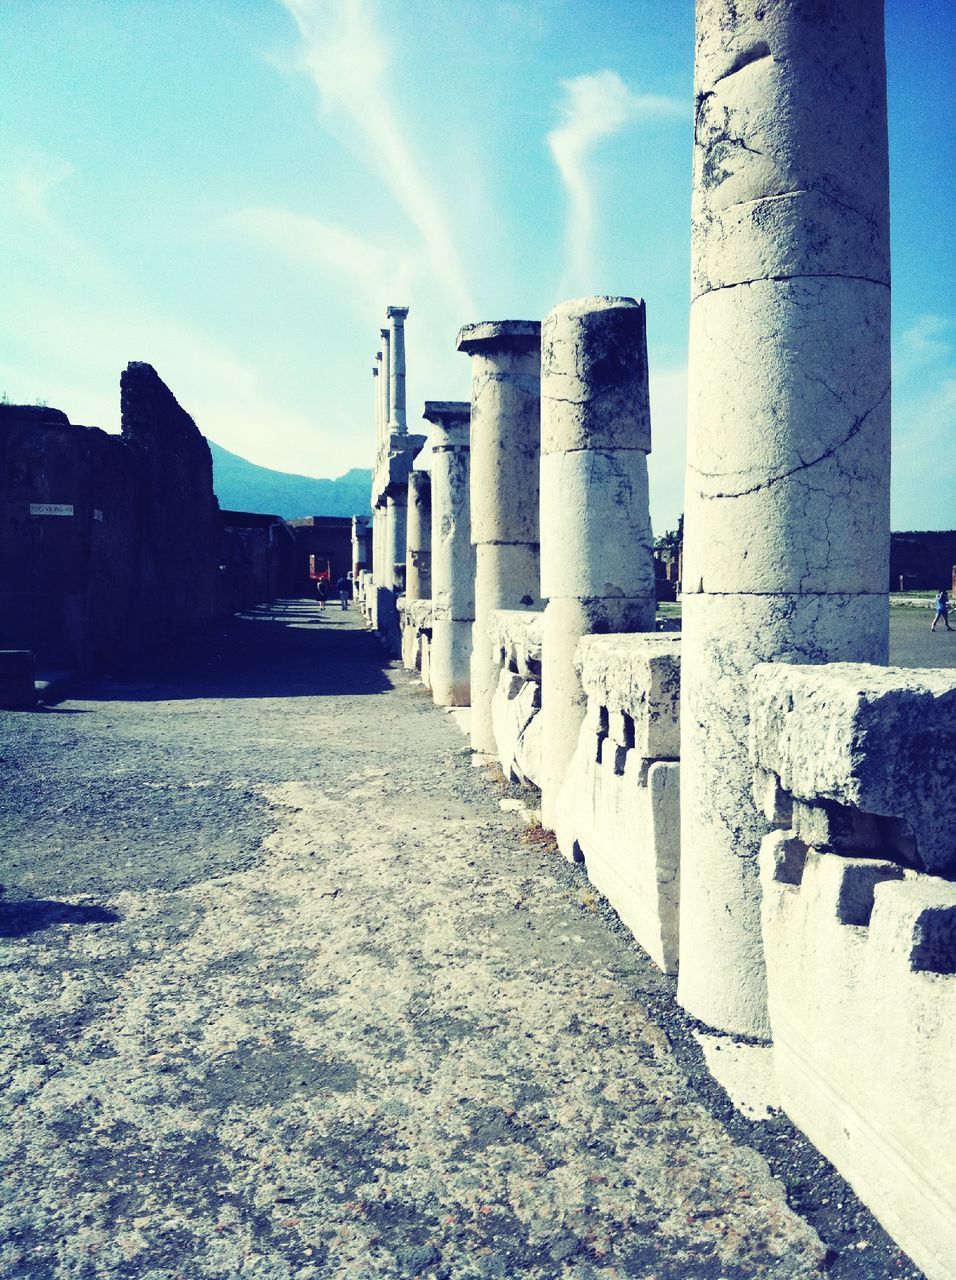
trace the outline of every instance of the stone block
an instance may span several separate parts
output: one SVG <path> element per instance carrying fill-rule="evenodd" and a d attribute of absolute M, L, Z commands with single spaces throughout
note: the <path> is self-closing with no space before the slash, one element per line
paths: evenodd
<path fill-rule="evenodd" d="M 634 749 L 639 757 L 647 759 L 677 759 L 680 754 L 679 706 L 681 640 L 679 635 L 645 633 L 637 634 L 587 635 L 580 640 L 576 653 L 576 662 L 589 706 L 628 713 L 634 725 Z"/>
<path fill-rule="evenodd" d="M 956 800 L 956 673 L 949 669 L 899 669 L 853 663 L 837 663 L 820 666 L 762 664 L 751 676 L 750 750 L 755 766 L 774 775 L 794 802 L 796 831 L 810 846 L 841 851 L 885 855 L 937 875 L 956 874 L 956 834 L 951 819 Z"/>
<path fill-rule="evenodd" d="M 846 858 L 810 849 L 786 833 L 774 832 L 764 840 L 761 853 L 762 919 L 776 1073 L 784 1110 L 847 1180 L 898 1243 L 931 1280 L 951 1280 L 956 1248 L 956 1081 L 952 1060 L 952 1035 L 956 1020 L 956 884 L 884 861 Z"/>

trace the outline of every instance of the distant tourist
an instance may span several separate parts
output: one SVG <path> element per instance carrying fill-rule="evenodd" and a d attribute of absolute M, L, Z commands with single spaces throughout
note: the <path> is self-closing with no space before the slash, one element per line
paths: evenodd
<path fill-rule="evenodd" d="M 941 617 L 947 630 L 953 630 L 948 621 L 948 615 L 949 599 L 947 591 L 944 589 L 937 592 L 934 602 L 934 618 L 931 627 L 931 631 L 935 631 L 938 623 Z"/>
<path fill-rule="evenodd" d="M 340 600 L 342 609 L 347 611 L 348 607 L 349 598 L 351 594 L 351 584 L 346 576 L 340 576 L 336 583 L 336 587 Z"/>
<path fill-rule="evenodd" d="M 325 609 L 328 593 L 327 579 L 323 578 L 319 578 L 316 582 L 316 586 L 317 598 L 321 609 Z"/>

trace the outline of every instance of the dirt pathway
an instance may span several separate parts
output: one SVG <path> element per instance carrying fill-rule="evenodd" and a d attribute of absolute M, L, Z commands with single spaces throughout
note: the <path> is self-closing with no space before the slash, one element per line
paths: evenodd
<path fill-rule="evenodd" d="M 91 684 L 52 710 L 0 715 L 3 973 L 0 1275 L 7 1277 L 296 1280 L 385 1277 L 694 1280 L 812 1277 L 827 1263 L 839 1277 L 915 1275 L 858 1210 L 831 1225 L 841 1236 L 836 1254 L 786 1203 L 800 1195 L 795 1174 L 785 1188 L 711 1097 L 699 1094 L 685 1023 L 669 1009 L 670 989 L 590 892 L 580 873 L 532 842 L 470 759 L 458 730 L 401 670 L 388 669 L 355 616 L 299 601 L 256 612 L 129 677 Z M 792 1153 L 807 1145 L 777 1124 Z"/>

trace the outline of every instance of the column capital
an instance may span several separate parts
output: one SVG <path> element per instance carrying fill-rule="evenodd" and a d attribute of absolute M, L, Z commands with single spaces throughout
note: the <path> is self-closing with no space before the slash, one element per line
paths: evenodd
<path fill-rule="evenodd" d="M 540 345 L 540 321 L 505 320 L 494 322 L 480 322 L 464 326 L 459 332 L 456 342 L 456 349 L 467 354 L 487 354 L 497 351 L 531 351 Z"/>
<path fill-rule="evenodd" d="M 409 306 L 388 305 L 386 308 L 387 317 L 391 320 L 402 322 L 406 319 L 409 313 Z"/>

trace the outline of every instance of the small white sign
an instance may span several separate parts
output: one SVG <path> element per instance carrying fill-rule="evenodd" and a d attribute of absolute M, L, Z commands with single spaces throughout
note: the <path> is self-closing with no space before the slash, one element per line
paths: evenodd
<path fill-rule="evenodd" d="M 98 509 L 93 509 L 93 517 L 94 521 L 103 522 L 103 512 Z"/>
<path fill-rule="evenodd" d="M 68 516 L 71 517 L 74 515 L 74 508 L 73 504 L 64 504 L 30 503 L 30 515 Z"/>

